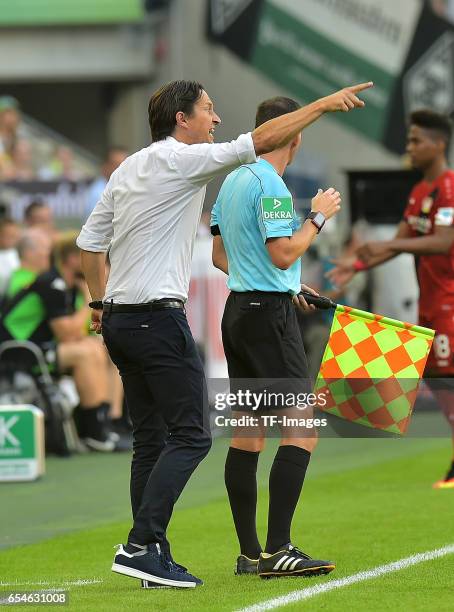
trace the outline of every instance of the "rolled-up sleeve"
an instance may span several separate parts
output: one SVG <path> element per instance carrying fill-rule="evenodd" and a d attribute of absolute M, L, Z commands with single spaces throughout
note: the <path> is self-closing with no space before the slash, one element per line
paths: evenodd
<path fill-rule="evenodd" d="M 107 252 L 113 235 L 113 227 L 114 203 L 109 183 L 103 193 L 100 200 L 96 205 L 93 211 L 83 226 L 81 231 L 76 241 L 79 248 L 86 251 L 95 252 Z"/>
<path fill-rule="evenodd" d="M 190 182 L 202 186 L 207 183 L 217 175 L 227 173 L 241 165 L 257 162 L 257 158 L 251 133 L 241 134 L 236 140 L 224 143 L 208 143 L 185 145 L 171 153 L 169 162 L 180 174 L 184 178 Z"/>

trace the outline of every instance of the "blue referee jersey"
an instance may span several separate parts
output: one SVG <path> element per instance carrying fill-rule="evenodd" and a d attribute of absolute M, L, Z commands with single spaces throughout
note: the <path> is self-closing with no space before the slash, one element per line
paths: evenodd
<path fill-rule="evenodd" d="M 227 284 L 230 290 L 238 292 L 253 291 L 275 291 L 296 294 L 300 291 L 301 275 L 301 259 L 297 259 L 288 270 L 282 270 L 273 265 L 265 243 L 268 238 L 277 237 L 289 237 L 302 226 L 294 210 L 292 197 L 282 178 L 271 164 L 261 157 L 257 162 L 241 166 L 226 177 L 213 208 L 211 218 L 211 227 L 218 226 L 228 258 L 229 274 Z"/>

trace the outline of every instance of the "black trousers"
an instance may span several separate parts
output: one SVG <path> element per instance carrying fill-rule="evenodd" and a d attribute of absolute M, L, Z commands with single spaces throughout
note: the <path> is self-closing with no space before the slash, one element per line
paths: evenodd
<path fill-rule="evenodd" d="M 251 291 L 249 292 L 231 292 L 226 302 L 222 323 L 222 337 L 230 379 L 258 378 L 309 379 L 308 366 L 300 327 L 295 307 L 289 293 Z"/>
<path fill-rule="evenodd" d="M 309 378 L 308 367 L 304 346 L 295 308 L 290 294 L 286 293 L 251 291 L 249 292 L 231 292 L 226 302 L 222 323 L 222 339 L 228 367 L 231 393 L 252 390 L 256 393 L 267 390 L 269 399 L 273 394 L 296 395 L 312 392 L 312 384 Z M 281 400 L 260 403 L 259 410 L 274 410 L 287 408 L 288 404 Z M 242 406 L 241 411 L 250 411 L 250 406 Z"/>
<path fill-rule="evenodd" d="M 166 531 L 175 503 L 194 470 L 210 449 L 211 439 L 209 428 L 207 392 L 203 368 L 184 311 L 180 308 L 141 313 L 103 313 L 102 332 L 109 354 L 119 370 L 133 426 L 133 451 L 130 488 L 132 510 L 134 521 L 128 540 L 137 544 L 160 543 L 163 549 L 168 549 Z"/>

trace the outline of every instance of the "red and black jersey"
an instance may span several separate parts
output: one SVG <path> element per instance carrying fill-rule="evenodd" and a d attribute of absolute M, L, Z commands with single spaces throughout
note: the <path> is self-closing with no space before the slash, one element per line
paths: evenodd
<path fill-rule="evenodd" d="M 404 218 L 410 227 L 412 236 L 417 237 L 434 234 L 436 226 L 454 227 L 454 171 L 447 170 L 432 182 L 422 181 L 415 185 L 412 191 L 404 214 Z M 454 245 L 448 254 L 423 255 L 416 258 L 417 273 L 420 290 L 419 308 L 421 317 L 430 319 L 437 315 L 444 304 L 454 305 Z"/>

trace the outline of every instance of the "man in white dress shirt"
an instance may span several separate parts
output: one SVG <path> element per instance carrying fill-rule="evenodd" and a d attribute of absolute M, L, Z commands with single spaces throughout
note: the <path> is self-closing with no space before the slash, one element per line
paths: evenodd
<path fill-rule="evenodd" d="M 213 144 L 215 130 L 220 120 L 208 95 L 200 83 L 188 81 L 174 81 L 162 87 L 151 96 L 148 111 L 153 144 L 127 158 L 112 175 L 97 205 L 82 229 L 77 242 L 82 251 L 83 267 L 93 301 L 92 327 L 102 334 L 112 359 L 119 369 L 133 425 L 134 447 L 131 471 L 131 500 L 134 522 L 126 545 L 119 548 L 111 568 L 116 572 L 158 585 L 193 587 L 203 582 L 173 560 L 165 534 L 174 505 L 194 470 L 210 449 L 211 439 L 206 414 L 206 388 L 203 370 L 184 312 L 189 282 L 192 251 L 207 183 L 217 175 L 224 174 L 243 164 L 255 162 L 259 155 L 286 145 L 303 129 L 328 112 L 347 111 L 365 104 L 356 95 L 373 84 L 367 83 L 344 89 L 295 111 L 272 120 L 228 143 Z M 105 281 L 105 254 L 108 249 L 111 267 L 107 287 Z"/>

